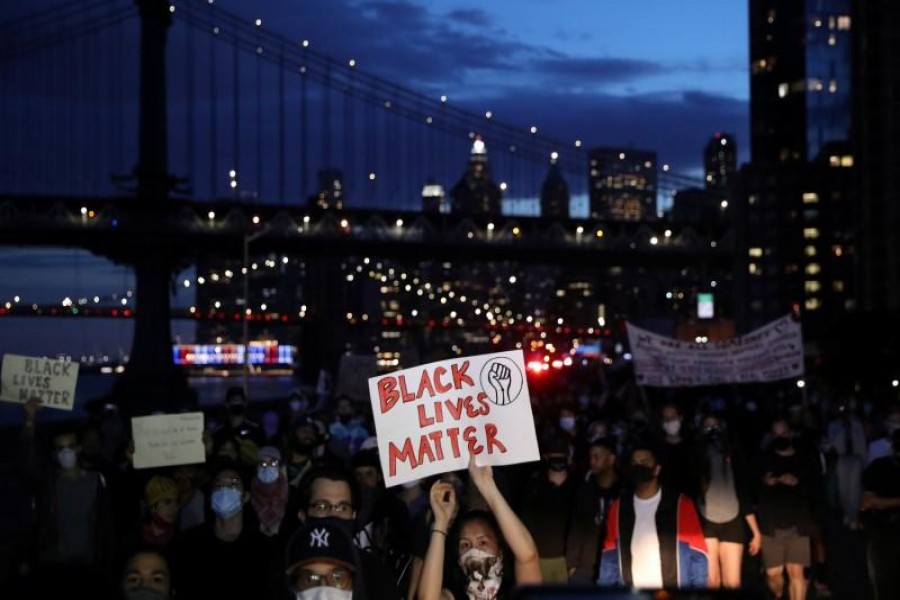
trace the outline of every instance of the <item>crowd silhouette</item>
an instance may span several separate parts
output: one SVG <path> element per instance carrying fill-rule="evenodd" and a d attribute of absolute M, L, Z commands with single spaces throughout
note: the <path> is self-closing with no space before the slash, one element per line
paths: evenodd
<path fill-rule="evenodd" d="M 23 533 L 5 545 L 3 572 L 10 598 L 43 597 L 79 590 L 79 597 L 145 600 L 340 598 L 372 599 L 513 598 L 519 589 L 576 589 L 587 593 L 627 588 L 738 592 L 747 597 L 791 599 L 839 597 L 900 599 L 900 407 L 895 400 L 799 389 L 784 383 L 683 389 L 644 389 L 627 380 L 615 385 L 600 377 L 560 378 L 530 391 L 541 461 L 490 467 L 470 462 L 469 468 L 386 488 L 379 461 L 377 439 L 368 398 L 318 397 L 299 391 L 286 398 L 250 401 L 239 387 L 230 389 L 219 405 L 206 411 L 205 462 L 136 470 L 128 419 L 115 406 L 103 405 L 82 419 L 43 424 L 38 399 L 23 404 L 16 473 L 25 497 L 16 499 L 24 516 Z M 853 563 L 852 543 L 862 550 L 864 564 Z"/>

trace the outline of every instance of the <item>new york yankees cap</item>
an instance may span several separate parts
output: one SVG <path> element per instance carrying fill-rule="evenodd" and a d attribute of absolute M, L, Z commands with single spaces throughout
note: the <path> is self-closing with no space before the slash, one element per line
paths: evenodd
<path fill-rule="evenodd" d="M 308 522 L 294 533 L 288 543 L 286 558 L 287 569 L 286 574 L 290 575 L 296 569 L 310 562 L 322 562 L 331 563 L 355 571 L 355 564 L 353 543 L 346 533 L 329 523 L 313 522 Z"/>

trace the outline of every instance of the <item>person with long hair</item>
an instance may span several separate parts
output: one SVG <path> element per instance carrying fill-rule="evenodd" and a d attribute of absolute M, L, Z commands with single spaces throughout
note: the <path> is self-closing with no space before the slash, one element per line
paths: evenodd
<path fill-rule="evenodd" d="M 472 456 L 468 466 L 470 479 L 485 500 L 488 510 L 473 510 L 457 517 L 458 501 L 453 485 L 437 480 L 430 489 L 430 502 L 435 517 L 418 591 L 419 600 L 491 600 L 508 596 L 512 587 L 527 584 L 538 584 L 542 582 L 537 548 L 528 530 L 511 508 L 495 484 L 492 466 L 477 466 Z M 444 564 L 448 546 L 450 558 L 458 567 L 450 581 L 444 581 Z"/>

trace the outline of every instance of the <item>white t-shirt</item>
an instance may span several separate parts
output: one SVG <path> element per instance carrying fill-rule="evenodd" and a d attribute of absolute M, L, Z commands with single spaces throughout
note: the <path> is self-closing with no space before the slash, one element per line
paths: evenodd
<path fill-rule="evenodd" d="M 655 495 L 648 499 L 641 499 L 634 495 L 635 521 L 633 536 L 631 542 L 631 566 L 633 587 L 640 589 L 663 589 L 663 582 L 661 568 L 660 548 L 655 519 L 655 515 L 661 499 L 661 488 Z"/>

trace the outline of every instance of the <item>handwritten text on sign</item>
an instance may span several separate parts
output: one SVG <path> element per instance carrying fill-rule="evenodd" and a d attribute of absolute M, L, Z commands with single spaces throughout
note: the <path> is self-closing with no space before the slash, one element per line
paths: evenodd
<path fill-rule="evenodd" d="M 0 376 L 0 400 L 10 402 L 23 403 L 32 398 L 39 398 L 43 406 L 69 411 L 73 410 L 79 367 L 79 363 L 70 361 L 5 354 L 3 358 L 2 369 Z"/>
<path fill-rule="evenodd" d="M 539 456 L 522 352 L 512 351 L 440 361 L 369 379 L 369 390 L 375 421 L 380 458 L 386 484 L 390 486 L 444 472 L 466 468 L 470 454 L 479 457 L 479 464 L 509 464 L 537 460 Z"/>
<path fill-rule="evenodd" d="M 205 453 L 202 439 L 204 416 L 202 412 L 196 412 L 136 417 L 132 418 L 132 426 L 135 449 L 133 461 L 135 469 L 151 468 L 164 466 L 201 463 L 205 462 Z"/>
<path fill-rule="evenodd" d="M 745 335 L 726 340 L 701 344 L 666 337 L 626 324 L 637 384 L 664 387 L 673 387 L 773 381 L 803 376 L 804 370 L 803 342 L 800 323 L 787 315 Z"/>

